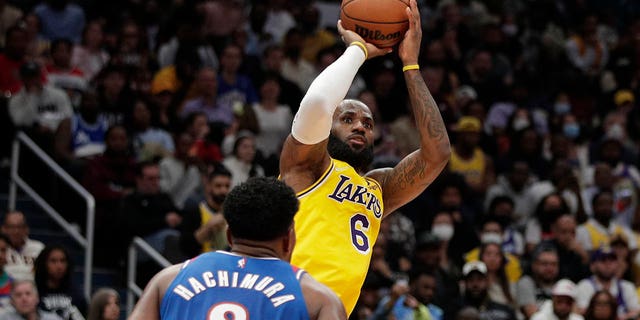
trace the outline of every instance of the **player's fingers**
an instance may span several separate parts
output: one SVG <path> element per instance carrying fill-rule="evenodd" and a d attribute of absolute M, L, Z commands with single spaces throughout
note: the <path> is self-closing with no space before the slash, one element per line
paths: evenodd
<path fill-rule="evenodd" d="M 342 25 L 341 20 L 338 20 L 337 23 L 337 27 L 340 34 L 344 33 L 345 30 Z"/>
<path fill-rule="evenodd" d="M 421 22 L 420 17 L 419 8 L 418 10 L 417 0 L 410 0 L 410 5 L 413 16 L 417 27 L 420 27 Z"/>

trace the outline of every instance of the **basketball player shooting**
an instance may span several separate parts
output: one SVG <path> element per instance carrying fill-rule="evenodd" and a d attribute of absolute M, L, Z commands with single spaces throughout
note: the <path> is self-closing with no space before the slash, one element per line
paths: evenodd
<path fill-rule="evenodd" d="M 334 290 L 343 302 L 348 314 L 353 310 L 369 266 L 372 252 L 382 219 L 423 192 L 445 167 L 450 156 L 449 139 L 438 108 L 421 75 L 417 64 L 421 39 L 420 15 L 415 0 L 411 0 L 406 12 L 410 25 L 397 50 L 402 63 L 412 110 L 420 135 L 421 147 L 400 161 L 395 167 L 367 171 L 373 159 L 373 134 L 374 122 L 371 111 L 363 102 L 355 100 L 343 100 L 359 68 L 366 59 L 390 53 L 390 49 L 380 49 L 366 42 L 355 32 L 347 30 L 338 22 L 339 32 L 348 46 L 343 55 L 327 68 L 315 79 L 302 101 L 293 123 L 291 133 L 284 144 L 280 162 L 281 179 L 294 189 L 301 204 L 295 219 L 297 244 L 293 252 L 292 264 L 304 268 L 316 279 Z"/>

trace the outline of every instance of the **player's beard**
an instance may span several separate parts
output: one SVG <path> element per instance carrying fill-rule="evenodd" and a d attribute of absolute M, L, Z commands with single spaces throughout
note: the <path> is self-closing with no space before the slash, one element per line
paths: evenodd
<path fill-rule="evenodd" d="M 349 145 L 332 134 L 330 134 L 327 147 L 329 154 L 332 158 L 346 162 L 359 172 L 366 172 L 373 160 L 373 146 L 371 145 L 366 146 L 360 151 L 353 150 Z"/>

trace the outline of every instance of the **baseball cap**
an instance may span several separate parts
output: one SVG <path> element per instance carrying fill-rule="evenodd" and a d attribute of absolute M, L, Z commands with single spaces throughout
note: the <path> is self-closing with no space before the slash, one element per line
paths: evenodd
<path fill-rule="evenodd" d="M 615 252 L 612 250 L 610 246 L 602 246 L 593 252 L 591 256 L 591 262 L 600 261 L 604 260 L 608 258 L 616 258 Z"/>
<path fill-rule="evenodd" d="M 439 247 L 441 245 L 441 241 L 436 235 L 432 233 L 427 231 L 419 235 L 416 245 L 416 249 L 435 248 Z"/>
<path fill-rule="evenodd" d="M 456 127 L 456 131 L 461 132 L 480 132 L 481 130 L 481 125 L 480 120 L 475 117 L 471 116 L 462 116 L 458 121 Z"/>
<path fill-rule="evenodd" d="M 473 100 L 477 99 L 477 94 L 476 90 L 472 87 L 467 85 L 462 85 L 464 86 L 461 86 L 456 90 L 454 95 L 456 99 L 461 99 L 465 98 Z"/>
<path fill-rule="evenodd" d="M 552 289 L 552 295 L 557 296 L 567 296 L 572 298 L 575 299 L 576 295 L 576 287 L 574 283 L 570 280 L 566 279 L 562 279 L 557 282 L 556 283 Z"/>
<path fill-rule="evenodd" d="M 470 261 L 472 262 L 467 262 L 463 267 L 463 268 L 462 272 L 464 277 L 467 277 L 470 273 L 475 271 L 485 275 L 487 274 L 487 268 L 485 264 L 481 261 Z"/>
<path fill-rule="evenodd" d="M 621 90 L 618 90 L 614 95 L 614 101 L 617 106 L 619 106 L 625 103 L 634 103 L 635 101 L 635 97 L 632 91 L 625 89 Z"/>
<path fill-rule="evenodd" d="M 610 241 L 610 245 L 614 246 L 612 245 L 620 244 L 625 246 L 628 247 L 628 242 L 626 238 L 623 234 L 615 234 L 611 237 Z"/>

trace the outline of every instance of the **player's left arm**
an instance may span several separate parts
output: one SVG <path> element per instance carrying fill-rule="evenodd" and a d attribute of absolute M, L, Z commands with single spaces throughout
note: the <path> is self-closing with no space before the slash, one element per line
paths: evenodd
<path fill-rule="evenodd" d="M 347 315 L 345 309 L 341 301 L 336 294 L 327 287 L 311 277 L 312 276 L 306 273 L 302 277 L 300 284 L 309 314 L 309 318 L 312 320 L 347 320 Z"/>
<path fill-rule="evenodd" d="M 380 182 L 383 192 L 384 214 L 389 214 L 413 199 L 423 192 L 426 188 L 440 173 L 445 167 L 451 154 L 449 138 L 442 118 L 439 109 L 425 83 L 419 69 L 405 70 L 404 75 L 416 124 L 420 135 L 420 148 L 403 159 L 396 167 L 371 171 L 368 176 Z M 420 16 L 417 5 L 416 0 L 411 0 L 406 12 L 411 25 L 399 47 L 398 52 L 404 66 L 417 65 L 420 45 L 422 37 L 421 33 Z"/>
<path fill-rule="evenodd" d="M 160 319 L 160 305 L 166 289 L 178 273 L 182 265 L 181 264 L 168 267 L 161 271 L 151 279 L 128 319 L 131 320 L 156 320 Z"/>

